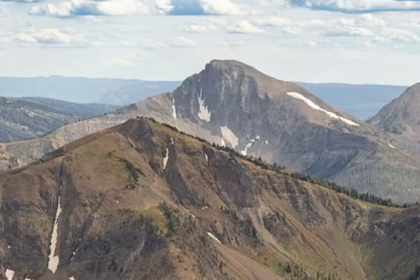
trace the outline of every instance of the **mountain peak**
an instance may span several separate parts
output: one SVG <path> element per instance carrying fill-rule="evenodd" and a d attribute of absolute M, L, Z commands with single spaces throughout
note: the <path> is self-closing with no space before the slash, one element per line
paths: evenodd
<path fill-rule="evenodd" d="M 420 83 L 416 83 L 408 88 L 398 97 L 381 109 L 369 122 L 373 125 L 387 132 L 408 137 L 417 139 L 420 135 Z"/>
<path fill-rule="evenodd" d="M 233 67 L 253 69 L 256 70 L 255 68 L 249 65 L 239 61 L 235 60 L 223 60 L 213 59 L 215 60 L 211 60 L 206 66 L 207 69 L 207 67 L 224 68 L 229 68 Z"/>

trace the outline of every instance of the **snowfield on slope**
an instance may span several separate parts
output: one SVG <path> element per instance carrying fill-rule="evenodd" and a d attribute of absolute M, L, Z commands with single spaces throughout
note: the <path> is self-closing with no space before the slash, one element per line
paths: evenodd
<path fill-rule="evenodd" d="M 59 258 L 58 253 L 56 256 L 56 250 L 58 239 L 58 219 L 60 215 L 62 210 L 61 203 L 61 196 L 59 196 L 58 199 L 58 205 L 56 213 L 56 215 L 54 223 L 53 230 L 51 238 L 50 253 L 49 257 L 48 268 L 54 275 L 58 267 L 59 262 Z"/>
<path fill-rule="evenodd" d="M 359 126 L 359 124 L 352 121 L 343 117 L 339 116 L 336 114 L 332 112 L 326 110 L 322 108 L 318 105 L 316 104 L 312 101 L 305 97 L 301 94 L 296 92 L 287 92 L 287 95 L 296 99 L 300 100 L 304 102 L 310 107 L 315 110 L 317 110 L 325 113 L 332 118 L 338 119 L 345 123 L 349 125 L 355 126 Z"/>
<path fill-rule="evenodd" d="M 231 144 L 234 149 L 237 145 L 238 145 L 239 141 L 238 137 L 226 126 L 222 126 L 220 127 L 222 134 L 222 139 L 224 139 Z"/>
<path fill-rule="evenodd" d="M 169 150 L 170 149 L 166 148 L 166 154 L 164 158 L 163 159 L 163 169 L 165 169 L 169 158 Z"/>
<path fill-rule="evenodd" d="M 177 118 L 176 110 L 175 99 L 173 99 L 173 100 L 172 108 L 173 112 L 172 111 L 174 119 L 176 120 Z"/>
<path fill-rule="evenodd" d="M 198 117 L 202 120 L 209 122 L 211 121 L 211 112 L 209 111 L 207 106 L 205 106 L 204 101 L 204 99 L 202 94 L 202 90 L 201 88 L 200 93 L 197 97 L 198 97 L 199 107 Z"/>
<path fill-rule="evenodd" d="M 221 244 L 221 241 L 211 233 L 209 232 L 207 232 L 208 236 L 210 236 L 212 239 Z"/>

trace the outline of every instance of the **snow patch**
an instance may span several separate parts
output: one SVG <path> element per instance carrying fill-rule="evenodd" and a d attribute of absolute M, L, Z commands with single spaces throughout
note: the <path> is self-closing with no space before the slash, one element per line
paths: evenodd
<path fill-rule="evenodd" d="M 221 139 L 221 146 L 225 147 L 226 146 L 223 136 Z"/>
<path fill-rule="evenodd" d="M 257 135 L 254 139 L 250 139 L 246 146 L 245 145 L 244 150 L 241 151 L 242 155 L 245 155 L 246 157 L 249 148 L 251 147 L 254 142 L 261 139 L 260 135 Z M 247 135 L 247 138 L 249 138 L 249 135 Z"/>
<path fill-rule="evenodd" d="M 171 138 L 171 139 L 171 143 L 173 146 L 174 142 L 173 138 Z"/>
<path fill-rule="evenodd" d="M 6 270 L 5 274 L 8 280 L 12 280 L 15 273 L 15 271 L 7 269 Z"/>
<path fill-rule="evenodd" d="M 72 256 L 70 260 L 71 261 L 74 259 L 79 249 L 79 246 L 72 254 Z"/>
<path fill-rule="evenodd" d="M 220 240 L 217 240 L 219 239 L 215 237 L 212 233 L 208 232 L 207 231 L 208 236 L 209 236 L 217 242 L 221 244 Z"/>
<path fill-rule="evenodd" d="M 207 154 L 204 154 L 205 156 L 206 161 L 208 162 L 208 158 Z"/>
<path fill-rule="evenodd" d="M 394 146 L 390 144 L 388 144 L 388 146 L 394 149 L 395 149 L 395 146 Z"/>
<path fill-rule="evenodd" d="M 211 113 L 208 109 L 208 107 L 204 105 L 204 100 L 202 94 L 202 89 L 200 89 L 200 94 L 196 97 L 198 97 L 199 107 L 198 117 L 202 120 L 209 122 L 210 122 L 211 118 Z"/>
<path fill-rule="evenodd" d="M 267 146 L 269 144 L 268 140 L 266 140 L 265 143 Z"/>
<path fill-rule="evenodd" d="M 220 127 L 222 132 L 223 138 L 225 138 L 227 142 L 229 142 L 232 146 L 234 149 L 238 144 L 239 140 L 233 132 L 226 126 L 222 126 Z"/>
<path fill-rule="evenodd" d="M 360 125 L 350 120 L 343 117 L 341 117 L 334 113 L 321 108 L 321 107 L 302 95 L 302 94 L 295 92 L 287 92 L 287 96 L 288 95 L 296 99 L 300 100 L 304 102 L 310 107 L 315 110 L 317 110 L 325 113 L 332 118 L 338 119 L 345 123 L 349 125 L 355 126 L 359 126 Z"/>
<path fill-rule="evenodd" d="M 75 280 L 75 278 L 73 277 L 69 277 L 69 280 Z"/>
<path fill-rule="evenodd" d="M 163 160 L 163 169 L 165 169 L 169 158 L 169 150 L 170 149 L 166 148 L 166 154 Z"/>
<path fill-rule="evenodd" d="M 175 100 L 174 98 L 173 101 L 172 107 L 173 111 L 173 116 L 176 121 L 177 118 L 176 109 Z"/>
<path fill-rule="evenodd" d="M 246 157 L 248 149 L 251 147 L 253 142 L 249 142 L 245 147 L 244 150 L 241 151 L 242 155 L 245 155 Z"/>
<path fill-rule="evenodd" d="M 59 214 L 60 216 L 62 210 L 61 205 L 61 198 L 59 195 L 58 201 L 58 205 L 56 213 L 56 215 L 54 223 L 53 230 L 51 238 L 50 253 L 49 258 L 48 269 L 54 274 L 57 269 L 59 262 L 59 256 L 54 254 L 56 250 L 58 239 L 58 222 Z"/>

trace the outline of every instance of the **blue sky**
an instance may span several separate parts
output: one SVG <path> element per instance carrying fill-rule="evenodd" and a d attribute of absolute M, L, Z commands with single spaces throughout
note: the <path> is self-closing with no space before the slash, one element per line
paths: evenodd
<path fill-rule="evenodd" d="M 417 65 L 420 61 L 420 1 L 344 0 L 241 0 L 81 0 L 0 0 L 0 76 L 45 76 L 52 75 L 133 78 L 149 80 L 181 80 L 190 75 L 199 72 L 210 59 L 236 59 L 249 64 L 279 79 L 296 81 L 398 84 L 409 85 L 420 81 Z"/>

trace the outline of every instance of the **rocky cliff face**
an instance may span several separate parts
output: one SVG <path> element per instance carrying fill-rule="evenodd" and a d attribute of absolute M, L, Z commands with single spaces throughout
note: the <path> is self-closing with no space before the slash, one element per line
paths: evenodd
<path fill-rule="evenodd" d="M 308 173 L 312 176 L 334 181 L 346 187 L 392 199 L 398 202 L 408 202 L 419 201 L 420 189 L 417 183 L 420 178 L 420 158 L 404 143 L 399 142 L 392 136 L 329 106 L 296 84 L 272 78 L 245 64 L 235 61 L 214 61 L 208 63 L 203 71 L 188 78 L 174 92 L 164 94 L 151 98 L 111 115 L 62 127 L 41 141 L 56 148 L 64 144 L 104 128 L 119 124 L 131 117 L 140 116 L 152 117 L 161 122 L 168 123 L 189 134 L 195 135 L 219 145 L 231 147 L 243 154 L 261 157 L 270 162 L 284 165 L 300 172 Z M 19 143 L 15 145 L 6 145 L 3 150 L 6 155 L 17 157 L 22 164 L 44 155 L 44 150 L 23 148 L 29 144 Z"/>
<path fill-rule="evenodd" d="M 0 181 L 0 280 L 35 279 L 65 280 L 124 279 L 292 279 L 335 279 L 408 279 L 416 264 L 420 263 L 419 208 L 398 209 L 372 205 L 335 192 L 291 177 L 289 171 L 280 169 L 268 170 L 259 167 L 246 158 L 240 158 L 231 152 L 218 149 L 153 121 L 141 118 L 89 136 L 58 149 L 40 162 L 1 174 Z"/>
<path fill-rule="evenodd" d="M 172 93 L 155 97 L 138 104 L 140 115 L 151 116 L 162 122 L 166 122 L 190 134 L 196 135 L 215 143 L 231 147 L 244 154 L 263 158 L 273 163 L 275 162 L 316 177 L 334 181 L 349 188 L 366 191 L 401 202 L 418 200 L 420 192 L 416 182 L 420 177 L 418 170 L 420 159 L 408 146 L 367 124 L 329 106 L 296 84 L 274 79 L 249 66 L 236 61 L 211 61 L 203 71 L 186 79 L 182 85 Z"/>

